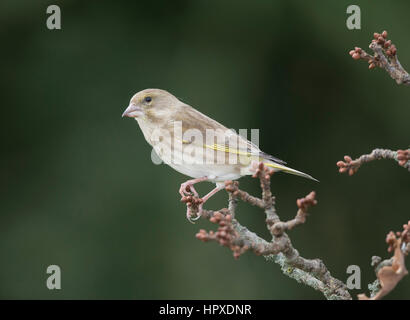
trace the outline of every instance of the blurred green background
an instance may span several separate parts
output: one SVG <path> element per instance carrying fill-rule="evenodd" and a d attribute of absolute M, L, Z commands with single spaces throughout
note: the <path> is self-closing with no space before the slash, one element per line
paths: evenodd
<path fill-rule="evenodd" d="M 307 223 L 291 232 L 292 242 L 304 257 L 322 259 L 335 277 L 345 281 L 348 265 L 360 265 L 362 272 L 362 288 L 351 293 L 367 292 L 367 284 L 376 278 L 369 262 L 372 255 L 388 256 L 385 235 L 389 230 L 398 230 L 409 218 L 410 175 L 393 161 L 381 161 L 368 164 L 352 177 L 338 173 L 335 163 L 346 154 L 356 157 L 377 147 L 396 149 L 409 147 L 410 89 L 397 84 L 382 70 L 367 71 L 367 63 L 353 61 L 347 53 L 354 46 L 367 48 L 373 33 L 388 30 L 404 66 L 410 67 L 409 1 L 356 1 L 362 12 L 362 30 L 346 29 L 346 8 L 352 1 L 191 1 L 6 1 L 0 3 L 2 130 L 0 241 L 0 298 L 9 299 L 323 299 L 321 294 L 284 276 L 277 265 L 265 262 L 263 258 L 247 253 L 236 262 L 228 249 L 196 240 L 194 235 L 201 228 L 215 228 L 203 220 L 194 225 L 188 223 L 177 190 L 186 177 L 163 165 L 153 165 L 151 151 L 135 121 L 120 118 L 132 94 L 150 87 L 165 89 L 231 128 L 260 128 L 260 148 L 319 179 L 319 183 L 284 174 L 274 175 L 272 190 L 277 197 L 277 209 L 283 219 L 292 218 L 296 212 L 295 200 L 313 190 L 317 191 L 319 203 L 310 213 Z M 238 219 L 252 230 L 269 239 L 262 212 L 240 203 Z M 46 267 L 53 263 L 62 268 L 62 291 L 46 289 Z M 62 9 L 62 31 L 46 29 L 46 7 L 57 3 Z M 410 277 L 406 277 L 387 298 L 410 299 Z M 254 194 L 260 193 L 257 181 L 248 177 L 241 179 L 241 187 Z M 226 205 L 227 194 L 222 191 L 206 205 L 215 210 Z M 211 189 L 211 184 L 204 183 L 198 188 L 203 193 Z"/>

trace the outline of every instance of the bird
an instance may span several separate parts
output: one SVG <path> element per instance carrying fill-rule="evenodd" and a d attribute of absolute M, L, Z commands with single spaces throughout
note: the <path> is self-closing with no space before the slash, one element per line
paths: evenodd
<path fill-rule="evenodd" d="M 189 105 L 181 101 L 168 91 L 160 89 L 145 89 L 133 95 L 128 105 L 121 117 L 128 117 L 136 120 L 146 140 L 154 149 L 162 161 L 177 171 L 191 178 L 180 185 L 179 194 L 183 197 L 193 194 L 199 198 L 198 193 L 193 186 L 200 182 L 207 181 L 215 184 L 215 188 L 200 199 L 200 206 L 195 218 L 193 217 L 188 206 L 186 215 L 188 220 L 192 222 L 201 216 L 202 205 L 214 195 L 225 187 L 225 180 L 236 180 L 244 176 L 253 174 L 260 162 L 274 171 L 281 171 L 313 180 L 318 181 L 310 175 L 286 166 L 286 162 L 261 151 L 257 144 L 250 141 Z"/>

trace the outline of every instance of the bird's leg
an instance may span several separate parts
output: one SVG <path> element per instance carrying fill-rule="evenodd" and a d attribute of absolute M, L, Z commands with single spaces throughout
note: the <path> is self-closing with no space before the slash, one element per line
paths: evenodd
<path fill-rule="evenodd" d="M 182 198 L 181 200 L 186 203 L 187 207 L 186 216 L 188 220 L 189 221 L 193 223 L 191 219 L 191 217 L 193 214 L 191 210 L 192 205 L 193 206 L 198 206 L 198 204 L 202 201 L 199 197 L 198 193 L 195 189 L 193 185 L 200 182 L 208 180 L 208 178 L 206 177 L 202 177 L 190 180 L 189 180 L 181 184 L 179 191 L 180 194 Z M 193 200 L 191 194 L 193 194 L 194 198 Z"/>
<path fill-rule="evenodd" d="M 202 198 L 198 199 L 200 200 L 199 203 L 198 210 L 196 214 L 197 215 L 195 218 L 191 218 L 191 214 L 190 207 L 187 207 L 187 219 L 191 222 L 198 220 L 201 217 L 203 208 L 203 204 L 208 200 L 214 195 L 218 192 L 224 189 L 226 187 L 223 185 L 221 186 L 217 186 L 206 195 Z"/>
<path fill-rule="evenodd" d="M 193 193 L 195 197 L 199 197 L 199 196 L 193 185 L 200 182 L 208 180 L 208 178 L 206 177 L 201 177 L 195 179 L 189 180 L 181 184 L 179 191 L 179 192 L 182 198 L 183 197 L 189 195 L 191 191 Z"/>
<path fill-rule="evenodd" d="M 200 218 L 202 213 L 203 208 L 203 204 L 208 200 L 215 194 L 226 187 L 223 185 L 215 187 L 215 188 L 202 198 L 199 198 L 199 195 L 193 186 L 195 184 L 204 181 L 208 180 L 208 177 L 202 177 L 198 178 L 186 181 L 186 182 L 181 184 L 179 191 L 183 201 L 187 203 L 187 210 L 186 214 L 188 221 L 192 222 Z M 191 218 L 193 214 L 191 207 L 197 207 L 196 218 Z M 193 199 L 190 197 L 191 193 L 193 194 L 195 199 Z"/>
<path fill-rule="evenodd" d="M 218 192 L 224 189 L 225 187 L 225 185 L 220 185 L 222 186 L 217 186 L 201 199 L 202 201 L 201 206 L 214 195 Z"/>

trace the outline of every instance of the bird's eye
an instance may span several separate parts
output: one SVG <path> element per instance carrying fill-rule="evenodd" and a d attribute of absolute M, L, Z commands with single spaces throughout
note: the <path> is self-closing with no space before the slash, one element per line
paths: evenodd
<path fill-rule="evenodd" d="M 147 103 L 151 102 L 152 100 L 152 98 L 148 96 L 149 97 L 145 97 L 144 101 Z"/>

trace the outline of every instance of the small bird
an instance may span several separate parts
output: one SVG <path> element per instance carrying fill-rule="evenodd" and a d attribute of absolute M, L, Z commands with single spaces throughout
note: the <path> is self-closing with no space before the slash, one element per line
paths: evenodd
<path fill-rule="evenodd" d="M 261 151 L 258 146 L 192 107 L 184 103 L 167 91 L 159 89 L 146 89 L 137 93 L 132 97 L 128 106 L 121 116 L 133 118 L 137 121 L 147 142 L 152 146 L 162 161 L 177 171 L 192 178 L 180 185 L 179 193 L 183 197 L 193 193 L 196 197 L 200 197 L 194 187 L 197 182 L 207 181 L 215 183 L 216 187 L 201 199 L 201 203 L 195 220 L 199 218 L 202 210 L 202 205 L 220 190 L 224 189 L 225 181 L 238 179 L 246 175 L 252 175 L 260 162 L 276 171 L 281 171 L 318 181 L 309 175 L 286 166 L 285 162 Z M 189 221 L 194 220 L 188 207 L 187 216 Z"/>

